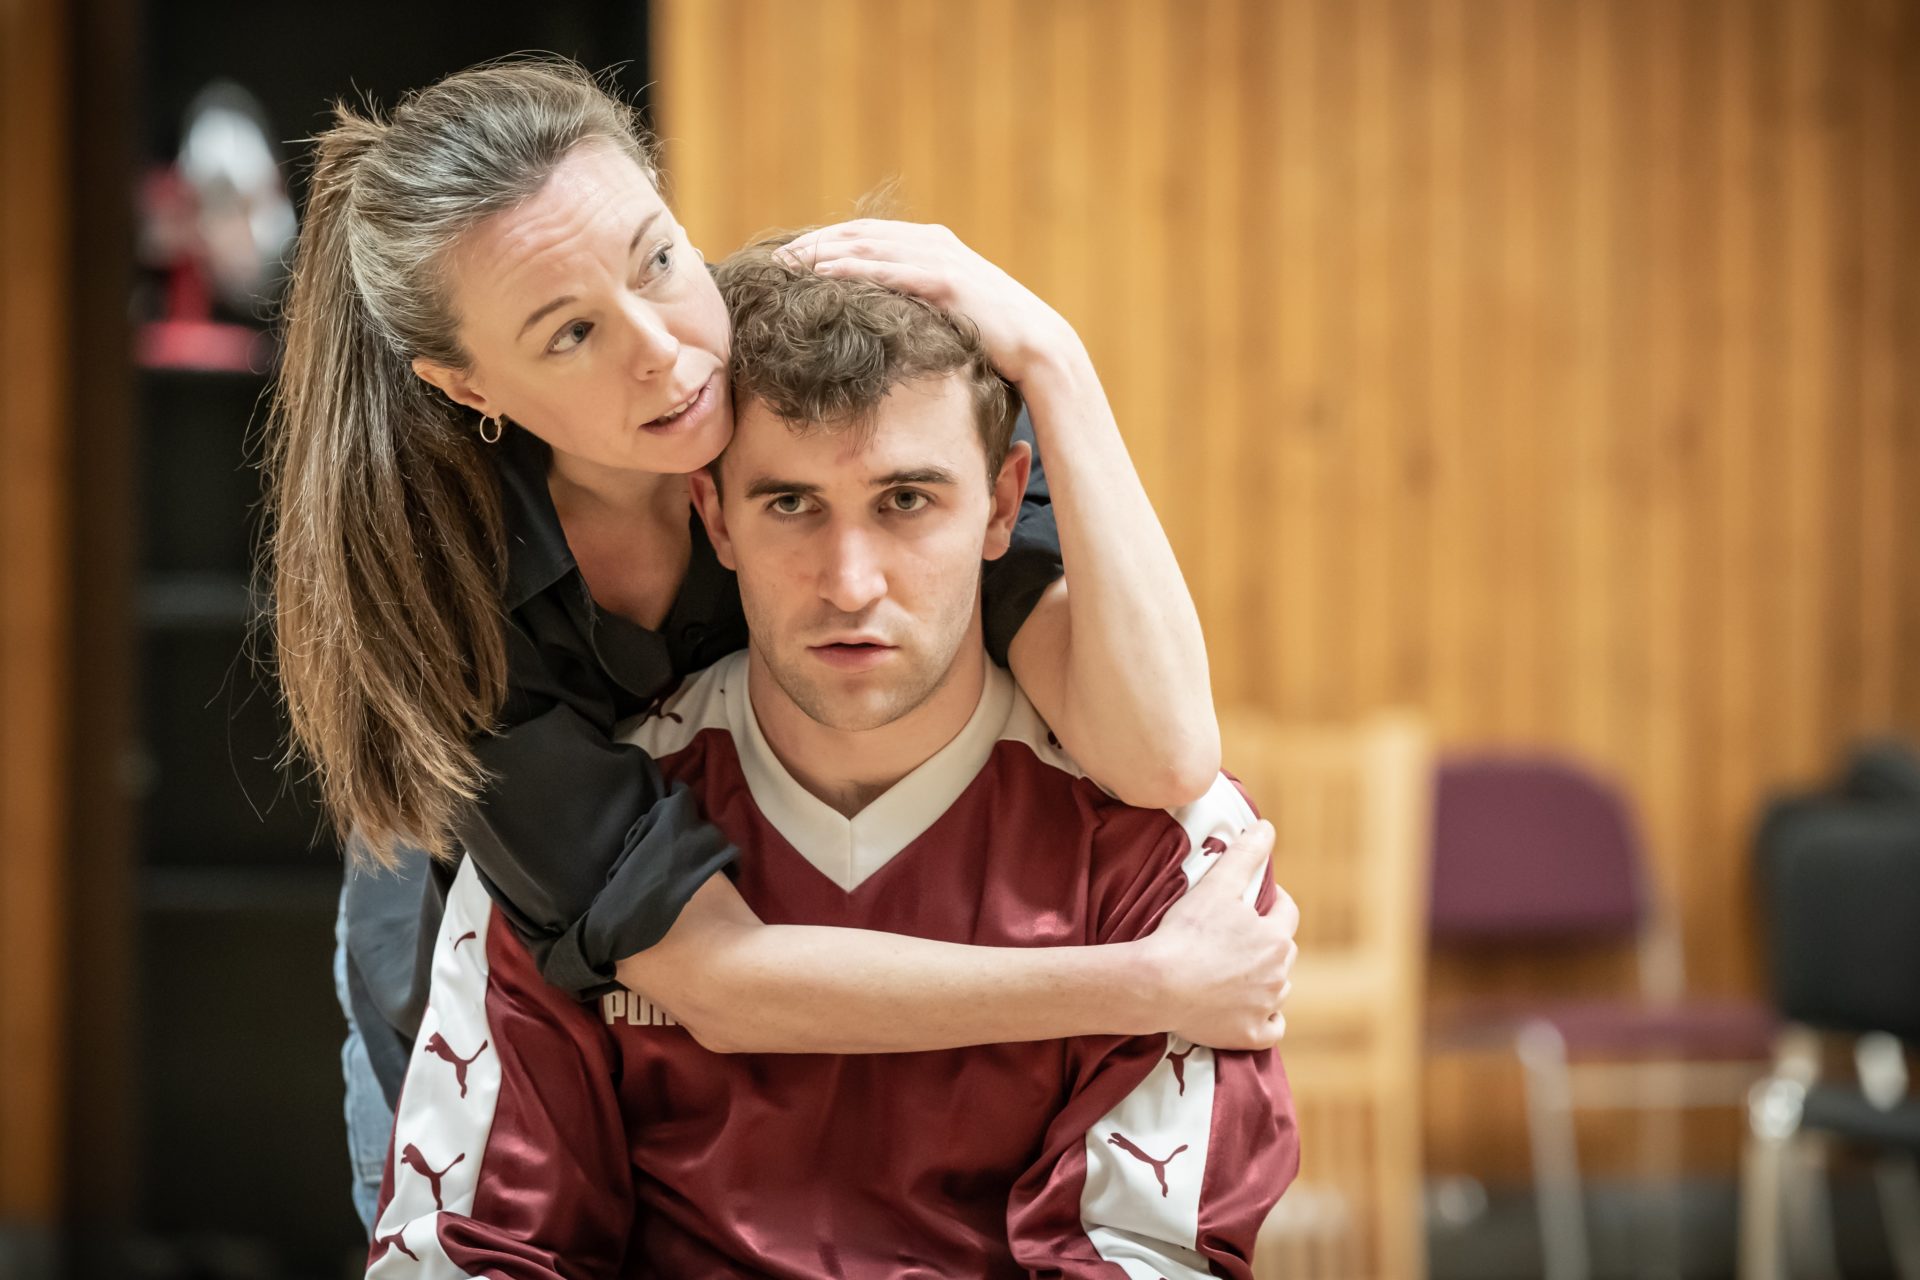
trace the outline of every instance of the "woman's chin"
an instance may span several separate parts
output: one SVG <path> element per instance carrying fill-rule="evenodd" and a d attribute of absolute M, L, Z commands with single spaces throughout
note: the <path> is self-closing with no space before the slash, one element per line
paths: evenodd
<path fill-rule="evenodd" d="M 730 415 L 716 415 L 716 420 L 707 424 L 699 431 L 682 436 L 646 437 L 640 442 L 645 446 L 640 452 L 644 469 L 666 474 L 690 474 L 711 465 L 725 449 L 731 439 L 732 423 Z"/>
<path fill-rule="evenodd" d="M 671 421 L 646 423 L 635 429 L 638 441 L 648 458 L 647 468 L 665 473 L 690 473 L 710 465 L 728 445 L 733 432 L 732 408 L 724 378 L 716 376 L 702 392 L 691 408 Z"/>

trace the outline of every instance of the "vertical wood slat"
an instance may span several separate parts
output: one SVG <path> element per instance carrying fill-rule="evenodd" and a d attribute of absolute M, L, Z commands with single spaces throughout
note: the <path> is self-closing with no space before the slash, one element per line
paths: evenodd
<path fill-rule="evenodd" d="M 1901 657 L 1896 585 L 1901 565 L 1912 561 L 1901 554 L 1896 512 L 1902 487 L 1895 441 L 1899 413 L 1900 353 L 1896 323 L 1901 237 L 1896 179 L 1877 158 L 1894 154 L 1900 86 L 1894 53 L 1889 52 L 1897 25 L 1897 0 L 1878 0 L 1869 7 L 1863 26 L 1862 118 L 1858 173 L 1861 208 L 1861 341 L 1858 353 L 1863 438 L 1858 467 L 1862 535 L 1855 606 L 1859 611 L 1862 674 L 1851 716 L 1866 724 L 1891 727 Z"/>
<path fill-rule="evenodd" d="M 1192 236 L 1196 273 L 1198 360 L 1182 383 L 1187 391 L 1181 413 L 1192 413 L 1196 422 L 1242 421 L 1242 395 L 1235 354 L 1242 341 L 1236 294 L 1240 286 L 1237 229 L 1244 138 L 1238 77 L 1204 74 L 1190 89 L 1200 101 L 1195 166 L 1212 179 L 1194 184 L 1200 196 Z M 1235 544 L 1240 513 L 1227 490 L 1220 501 L 1199 503 L 1199 553 L 1188 572 L 1201 607 L 1219 611 L 1236 599 L 1240 558 L 1227 550 Z M 1240 5 L 1209 5 L 1198 10 L 1200 68 L 1232 66 L 1240 52 Z M 1245 674 L 1251 665 L 1247 632 L 1237 628 L 1209 637 L 1216 687 L 1238 701 L 1245 698 Z M 1242 438 L 1239 432 L 1195 432 L 1189 447 L 1205 474 L 1226 478 L 1236 475 L 1236 458 Z"/>
<path fill-rule="evenodd" d="M 1834 322 L 1830 284 L 1829 168 L 1825 116 L 1831 69 L 1826 64 L 1830 8 L 1820 0 L 1793 0 L 1782 26 L 1786 78 L 1785 183 L 1787 192 L 1784 287 L 1787 350 L 1784 520 L 1787 548 L 1783 610 L 1790 623 L 1783 656 L 1787 671 L 1784 729 L 1792 766 L 1806 767 L 1825 726 L 1827 709 L 1822 706 L 1826 627 L 1808 623 L 1824 616 L 1826 601 L 1820 589 L 1827 532 L 1822 505 L 1826 477 L 1829 341 Z"/>
<path fill-rule="evenodd" d="M 1265 354 L 1267 415 L 1255 420 L 1269 436 L 1263 451 L 1275 501 L 1256 526 L 1269 559 L 1261 633 L 1275 672 L 1248 684 L 1266 694 L 1262 703 L 1293 717 L 1311 716 L 1325 633 L 1310 620 L 1325 579 L 1315 517 L 1318 480 L 1316 441 L 1321 399 L 1316 383 L 1321 335 L 1313 319 L 1320 295 L 1321 262 L 1314 236 L 1320 177 L 1314 148 L 1319 126 L 1315 7 L 1305 4 L 1280 5 L 1274 24 L 1274 75 L 1278 89 L 1274 175 L 1267 186 L 1273 201 L 1265 236 L 1249 247 L 1253 260 L 1268 268 L 1260 278 L 1276 281 L 1278 294 L 1265 302 L 1276 313 L 1274 349 Z"/>
<path fill-rule="evenodd" d="M 710 253 L 757 226 L 830 216 L 889 168 L 901 173 L 914 215 L 944 221 L 1077 319 L 1105 372 L 1120 420 L 1204 611 L 1218 694 L 1295 719 L 1344 717 L 1411 700 L 1445 746 L 1526 741 L 1570 751 L 1629 783 L 1700 985 L 1721 993 L 1756 987 L 1755 932 L 1744 910 L 1753 811 L 1770 790 L 1812 780 L 1856 732 L 1920 727 L 1920 579 L 1904 551 L 1920 522 L 1898 485 L 1920 469 L 1914 362 L 1920 279 L 1904 246 L 1920 226 L 1920 158 L 1904 121 L 1920 115 L 1920 5 L 1911 0 L 1562 4 L 1536 0 L 1222 0 L 1027 5 L 820 0 L 817 52 L 832 72 L 755 88 L 738 68 L 767 69 L 784 54 L 755 3 L 662 0 L 661 119 L 688 222 Z M 1493 1066 L 1436 1069 L 1427 1134 L 1437 1156 L 1525 1173 L 1518 1118 L 1481 1115 Z M 1441 965 L 1436 996 L 1529 980 L 1522 967 Z M 1567 980 L 1605 979 L 1610 969 L 1570 965 Z"/>
<path fill-rule="evenodd" d="M 31 3 L 0 7 L 0 347 L 9 362 L 0 384 L 0 618 L 0 834 L 0 1123 L 0 1222 L 49 1230 L 55 1226 L 63 1171 L 59 1137 L 62 1114 L 65 919 L 65 864 L 71 591 L 66 556 L 70 541 L 66 290 L 67 108 L 65 15 L 57 4 Z"/>

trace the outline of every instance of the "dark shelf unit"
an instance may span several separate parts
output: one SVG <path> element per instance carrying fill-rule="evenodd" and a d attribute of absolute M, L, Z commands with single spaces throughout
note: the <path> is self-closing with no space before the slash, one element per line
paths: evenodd
<path fill-rule="evenodd" d="M 271 378 L 257 369 L 136 361 L 134 370 L 139 530 L 133 609 L 140 695 L 132 778 L 137 817 L 136 908 L 139 1070 L 135 1104 L 142 1130 L 136 1255 L 162 1259 L 161 1275 L 219 1274 L 252 1266 L 274 1276 L 335 1276 L 358 1247 L 358 1229 L 344 1190 L 345 1155 L 337 1062 L 341 1025 L 330 987 L 332 921 L 340 874 L 338 854 L 298 773 L 280 768 L 286 731 L 274 691 L 251 581 L 260 497 L 254 445 Z M 245 331 L 225 335 L 236 350 L 247 347 Z"/>

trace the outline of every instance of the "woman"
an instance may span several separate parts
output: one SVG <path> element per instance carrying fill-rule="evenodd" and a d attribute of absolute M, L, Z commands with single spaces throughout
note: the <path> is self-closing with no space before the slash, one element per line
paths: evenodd
<path fill-rule="evenodd" d="M 573 65 L 545 60 L 479 66 L 410 96 L 383 122 L 344 110 L 321 139 L 287 314 L 286 348 L 268 457 L 279 669 L 298 746 L 313 760 L 330 813 L 367 859 L 391 865 L 403 843 L 470 856 L 555 983 L 584 994 L 615 978 L 669 1008 L 705 1045 L 729 1051 L 898 1052 L 1011 1040 L 1169 1030 L 1218 1047 L 1260 1047 L 1277 1040 L 1292 951 L 1290 914 L 1260 918 L 1237 899 L 1270 847 L 1271 831 L 1256 830 L 1141 944 L 1029 950 L 961 947 L 921 939 L 759 923 L 722 874 L 734 852 L 641 752 L 610 741 L 614 722 L 644 709 L 680 676 L 745 643 L 737 599 L 691 511 L 683 476 L 710 463 L 730 438 L 726 315 L 711 279 L 659 195 L 650 150 L 630 111 Z M 1019 550 L 987 571 L 987 639 L 1082 766 L 1132 803 L 1166 807 L 1198 796 L 1218 767 L 1218 744 L 1197 617 L 1079 340 L 1052 310 L 940 229 L 868 222 L 827 229 L 791 246 L 823 271 L 863 276 L 926 297 L 977 324 L 997 367 L 1023 394 L 1051 466 L 1023 514 Z"/>

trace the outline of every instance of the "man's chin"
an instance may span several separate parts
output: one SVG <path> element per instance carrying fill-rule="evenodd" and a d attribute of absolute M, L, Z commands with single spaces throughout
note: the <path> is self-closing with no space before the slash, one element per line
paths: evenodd
<path fill-rule="evenodd" d="M 856 733 L 877 730 L 895 722 L 912 709 L 913 703 L 897 690 L 862 689 L 856 692 L 809 683 L 804 695 L 792 700 L 816 723 L 838 732 Z"/>

